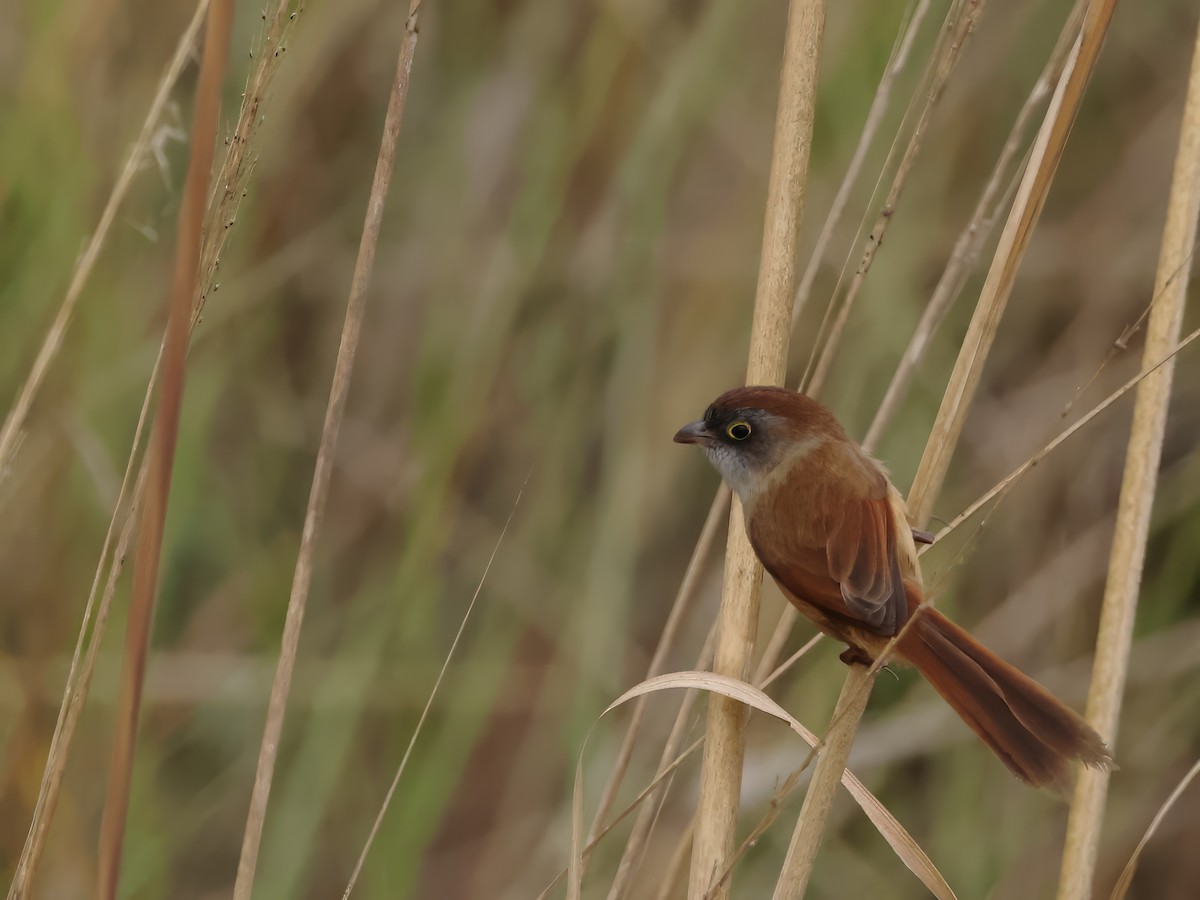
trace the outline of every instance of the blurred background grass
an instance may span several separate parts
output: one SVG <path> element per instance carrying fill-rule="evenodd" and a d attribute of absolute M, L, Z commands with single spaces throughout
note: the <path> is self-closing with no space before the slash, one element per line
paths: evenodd
<path fill-rule="evenodd" d="M 426 8 L 400 149 L 263 846 L 258 897 L 324 897 L 341 890 L 498 534 L 527 475 L 526 494 L 372 854 L 356 897 L 531 897 L 567 863 L 573 764 L 584 734 L 609 701 L 642 677 L 717 479 L 700 458 L 669 443 L 674 429 L 743 376 L 786 6 L 780 2 L 465 2 Z M 123 891 L 128 897 L 224 897 L 232 881 L 305 501 L 403 14 L 391 3 L 307 3 L 272 95 L 252 178 L 193 345 L 129 824 Z M 10 469 L 0 474 L 0 870 L 10 875 L 28 824 L 76 632 L 159 340 L 194 66 L 114 227 Z M 1062 410 L 1149 301 L 1196 15 L 1193 3 L 1122 4 L 1077 124 L 937 512 L 948 519 L 1062 428 Z M 15 397 L 192 8 L 187 2 L 9 0 L 0 14 L 0 403 Z M 934 548 L 931 568 L 955 617 L 1081 708 L 1131 408 L 1125 400 L 1025 477 L 969 543 Z M 964 52 L 851 322 L 824 398 L 860 437 L 1070 6 L 1065 0 L 1023 0 L 991 7 Z M 910 673 L 880 680 L 852 765 L 924 846 L 962 898 L 1049 896 L 1067 807 L 1017 785 Z M 1158 805 L 1200 751 L 1200 456 L 1200 363 L 1186 350 L 1180 360 L 1098 883 L 1106 891 Z M 907 7 L 892 1 L 830 4 L 804 241 L 811 246 L 849 157 Z M 38 881 L 39 897 L 81 897 L 90 891 L 119 660 L 123 584 Z M 845 258 L 857 265 L 856 225 L 877 215 L 870 196 L 947 4 L 935 3 L 795 336 L 792 371 L 802 372 Z M 923 891 L 845 798 L 844 818 L 816 867 L 814 896 L 920 897 Z M 901 487 L 911 479 L 971 308 L 959 303 L 924 360 L 910 397 L 879 450 Z M 1192 898 L 1200 881 L 1200 804 L 1181 802 L 1145 853 L 1133 896 Z M 783 705 L 815 729 L 828 718 L 843 672 L 825 642 L 775 689 Z M 777 723 L 754 722 L 744 800 L 754 819 L 804 749 Z M 697 760 L 678 777 L 641 873 L 649 894 L 692 807 Z M 772 885 L 790 829 L 771 830 L 738 869 L 737 896 L 759 896 Z M 632 798 L 652 772 L 677 699 L 657 697 L 622 798 Z M 233 117 L 260 23 L 257 6 L 240 4 L 224 119 Z M 718 600 L 716 561 L 670 669 L 691 667 Z M 598 727 L 584 759 L 592 807 L 621 733 L 619 712 Z M 1138 369 L 1139 337 L 1082 394 L 1075 417 Z M 589 868 L 588 895 L 602 895 L 622 844 L 618 828 Z M 768 629 L 782 602 L 771 589 L 763 610 Z"/>

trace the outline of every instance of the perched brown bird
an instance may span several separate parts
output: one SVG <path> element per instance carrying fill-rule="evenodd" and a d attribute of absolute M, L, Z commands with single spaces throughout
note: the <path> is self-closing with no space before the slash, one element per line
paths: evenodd
<path fill-rule="evenodd" d="M 685 425 L 674 437 L 675 442 L 699 445 L 742 502 L 748 536 L 758 557 L 786 597 L 824 632 L 849 646 L 840 658 L 848 664 L 871 664 L 897 633 L 896 656 L 915 667 L 1020 780 L 1062 792 L 1069 789 L 1073 759 L 1095 767 L 1112 768 L 1108 747 L 1087 723 L 1040 685 L 986 649 L 968 633 L 924 602 L 923 590 L 905 502 L 878 463 L 852 440 L 828 410 L 805 395 L 775 387 L 747 387 L 730 390 L 713 401 L 702 420 Z"/>

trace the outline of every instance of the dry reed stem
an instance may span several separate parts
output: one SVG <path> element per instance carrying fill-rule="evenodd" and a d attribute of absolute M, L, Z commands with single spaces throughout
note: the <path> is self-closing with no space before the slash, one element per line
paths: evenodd
<path fill-rule="evenodd" d="M 98 849 L 97 896 L 113 899 L 118 887 L 143 681 L 151 631 L 163 535 L 183 395 L 190 312 L 197 281 L 207 187 L 212 169 L 221 95 L 232 32 L 233 0 L 215 0 L 209 5 L 192 131 L 192 145 L 179 218 L 173 281 L 163 350 L 162 387 L 152 430 L 147 487 L 138 535 L 112 754 Z"/>
<path fill-rule="evenodd" d="M 1137 392 L 1097 638 L 1097 646 L 1085 718 L 1112 747 L 1116 737 L 1166 423 L 1174 369 L 1172 358 L 1144 378 Z M 1166 217 L 1143 356 L 1143 364 L 1154 362 L 1177 343 L 1181 329 L 1200 211 L 1200 31 L 1192 63 Z M 1058 894 L 1060 898 L 1088 898 L 1104 815 L 1109 772 L 1084 770 L 1076 785 L 1069 818 Z"/>
<path fill-rule="evenodd" d="M 923 357 L 931 339 L 955 301 L 959 297 L 1001 210 L 1008 205 L 1008 194 L 1019 179 L 1019 170 L 1012 176 L 1010 188 L 1002 191 L 1006 174 L 1012 167 L 1025 140 L 1025 133 L 1035 110 L 1059 79 L 1078 31 L 1086 0 L 1078 0 L 1066 22 L 1053 52 L 1015 119 L 1005 144 L 968 223 L 956 241 L 944 270 L 895 371 L 863 441 L 863 448 L 873 453 L 904 398 L 918 364 Z"/>
<path fill-rule="evenodd" d="M 848 759 L 876 677 L 891 657 L 898 643 L 914 624 L 921 611 L 919 607 L 897 634 L 892 637 L 870 667 L 850 666 L 833 715 L 823 737 L 780 790 L 772 809 L 734 856 L 738 859 L 779 814 L 783 800 L 794 787 L 799 774 L 808 766 L 814 754 L 820 754 L 776 887 L 776 896 L 802 897 L 812 870 L 838 785 L 842 783 Z M 923 851 L 913 841 L 913 847 L 924 857 Z"/>
<path fill-rule="evenodd" d="M 632 885 L 654 825 L 653 812 L 644 808 L 636 821 L 623 853 L 613 885 L 610 889 L 609 900 L 620 900 Z M 650 797 L 653 803 L 659 803 L 657 792 L 665 791 L 665 784 L 660 790 L 657 786 L 666 770 L 664 766 L 669 764 L 672 769 L 679 764 L 678 749 L 684 737 L 684 726 L 692 705 L 699 692 L 695 690 L 684 691 L 684 698 L 664 747 L 654 782 L 643 792 L 642 797 L 650 795 L 652 788 L 657 793 Z M 754 686 L 763 690 L 785 673 L 810 651 L 822 637 L 818 633 L 786 661 L 764 678 L 755 678 Z M 715 623 L 708 635 L 694 667 L 694 671 L 703 671 L 709 666 L 715 634 Z M 686 855 L 690 847 L 695 818 L 693 814 L 681 840 L 683 846 L 676 851 Z M 589 849 L 599 838 L 617 823 L 615 818 L 589 844 Z M 697 743 L 683 754 L 687 754 L 701 745 Z M 625 816 L 631 807 L 627 807 L 618 819 Z"/>
<path fill-rule="evenodd" d="M 843 721 L 831 727 L 819 755 L 812 781 L 806 795 L 773 896 L 777 900 L 790 900 L 804 895 L 832 804 L 834 792 L 819 790 L 819 786 L 830 778 L 835 785 L 839 783 L 853 742 L 857 724 L 865 710 L 874 676 L 868 667 L 853 665 L 849 669 L 832 717 Z"/>
<path fill-rule="evenodd" d="M 259 850 L 307 598 L 312 579 L 313 559 L 326 505 L 338 434 L 345 408 L 386 199 L 392 175 L 418 33 L 420 0 L 412 0 L 402 39 L 354 272 L 311 488 L 284 625 L 279 660 L 271 690 L 233 894 L 235 900 L 250 900 Z"/>
<path fill-rule="evenodd" d="M 919 609 L 897 634 L 891 638 L 878 657 L 864 673 L 864 678 L 850 690 L 844 686 L 834 713 L 824 735 L 819 739 L 813 734 L 808 754 L 775 792 L 768 812 L 743 841 L 720 876 L 721 881 L 729 878 L 735 865 L 781 815 L 784 802 L 798 786 L 800 776 L 818 754 L 833 760 L 833 756 L 822 752 L 831 740 L 840 745 L 846 739 L 838 735 L 839 729 L 856 730 L 868 697 L 874 679 L 886 664 L 900 640 L 912 626 L 920 611 Z M 925 880 L 925 872 L 932 876 L 932 880 L 924 882 L 938 896 L 954 896 L 948 886 L 924 853 L 881 803 L 876 810 L 895 824 L 889 832 L 872 818 L 881 834 L 886 838 L 909 868 Z M 847 745 L 839 770 L 828 764 L 823 768 L 825 773 L 836 770 L 838 782 L 848 785 L 847 779 L 855 778 L 844 765 L 850 749 Z M 905 849 L 912 852 L 909 856 L 900 853 L 898 845 L 892 842 L 891 832 L 897 830 L 903 832 Z M 796 868 L 784 867 L 778 882 L 798 877 L 808 878 Z M 808 796 L 820 798 L 826 791 L 813 791 L 818 778 L 815 774 L 806 797 L 805 806 L 811 808 Z M 911 859 L 919 859 L 928 866 L 920 871 L 909 864 Z M 803 815 L 797 823 L 797 831 L 805 824 Z M 818 642 L 815 637 L 806 646 L 805 650 Z M 819 842 L 821 837 L 819 833 L 809 839 Z M 795 847 L 797 852 L 809 852 L 802 847 Z M 862 707 L 856 710 L 861 699 Z"/>
<path fill-rule="evenodd" d="M 173 56 L 160 80 L 140 132 L 117 179 L 86 248 L 76 264 L 64 298 L 0 432 L 0 479 L 6 472 L 19 435 L 34 399 L 61 345 L 75 307 L 89 278 L 118 210 L 143 163 L 164 109 L 183 69 L 190 59 L 193 46 L 209 1 L 199 0 L 191 21 L 182 35 Z"/>
<path fill-rule="evenodd" d="M 394 777 L 369 832 L 343 894 L 343 900 L 348 900 L 358 879 L 371 847 L 388 809 L 437 694 L 497 555 L 515 515 L 529 479 L 528 475 L 514 501 L 513 506 L 502 528 L 447 653 L 435 682 L 426 701 Z"/>
<path fill-rule="evenodd" d="M 896 47 L 881 78 L 870 106 L 859 139 L 817 239 L 796 293 L 792 311 L 793 324 L 797 319 L 807 302 L 834 231 L 844 212 L 871 144 L 886 114 L 895 82 L 906 65 L 913 44 L 929 8 L 930 0 L 919 0 L 902 33 L 898 35 Z"/>
<path fill-rule="evenodd" d="M 929 519 L 934 501 L 941 488 L 991 346 L 1010 295 L 1017 272 L 1041 212 L 1090 75 L 1095 67 L 1116 0 L 1092 0 L 1088 7 L 1077 42 L 1059 80 L 1031 154 L 1031 158 L 1001 237 L 964 340 L 913 484 L 910 512 L 918 527 Z"/>
<path fill-rule="evenodd" d="M 788 15 L 758 283 L 755 301 L 747 379 L 750 384 L 782 384 L 785 378 L 792 302 L 796 284 L 796 244 L 803 214 L 825 11 L 823 0 L 791 0 Z M 693 846 L 689 893 L 693 899 L 705 895 L 733 846 L 743 766 L 745 709 L 731 698 L 713 696 L 709 701 L 705 747 L 702 765 L 696 834 Z M 735 499 L 732 504 L 723 591 L 714 657 L 714 672 L 742 679 L 747 674 L 757 626 L 762 571 L 745 534 L 740 505 Z M 728 888 L 718 888 L 718 897 L 727 896 Z"/>
<path fill-rule="evenodd" d="M 829 373 L 847 321 L 898 205 L 904 187 L 922 146 L 922 141 L 935 108 L 961 56 L 962 50 L 986 7 L 986 0 L 973 0 L 964 9 L 952 32 L 943 32 L 936 63 L 919 118 L 895 172 L 891 186 L 869 234 L 858 266 L 833 319 L 823 351 L 820 355 L 804 390 L 813 397 L 819 393 Z"/>

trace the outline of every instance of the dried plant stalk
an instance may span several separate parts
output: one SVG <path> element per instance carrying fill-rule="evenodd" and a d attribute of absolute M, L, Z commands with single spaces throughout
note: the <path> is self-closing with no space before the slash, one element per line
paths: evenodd
<path fill-rule="evenodd" d="M 825 8 L 823 0 L 792 0 L 789 8 L 764 229 L 747 376 L 748 383 L 783 384 L 786 371 L 792 300 L 796 285 L 797 239 L 804 208 L 806 178 L 810 151 Z M 706 896 L 733 847 L 744 756 L 744 707 L 736 700 L 713 696 L 709 703 L 696 832 L 691 863 L 689 897 Z M 733 500 L 713 671 L 741 679 L 747 676 L 757 623 L 762 572 L 746 537 L 739 503 Z M 717 898 L 728 896 L 727 883 L 714 891 Z"/>
<path fill-rule="evenodd" d="M 232 32 L 233 0 L 213 0 L 208 9 L 204 50 L 197 89 L 190 157 L 180 212 L 173 279 L 163 353 L 161 393 L 153 428 L 145 506 L 140 522 L 118 700 L 117 719 L 98 852 L 97 896 L 115 898 L 118 885 L 141 696 L 149 643 L 165 519 L 183 395 L 190 313 L 199 269 L 205 202 L 213 162 L 221 95 Z"/>
<path fill-rule="evenodd" d="M 1032 152 L 1031 159 L 1001 237 L 978 302 L 945 393 L 930 437 L 913 483 L 910 511 L 918 525 L 928 520 L 951 459 L 1024 254 L 1043 207 L 1088 80 L 1098 58 L 1116 0 L 1094 0 L 1089 5 L 1078 41 L 1063 71 Z"/>
<path fill-rule="evenodd" d="M 1173 357 L 1146 376 L 1138 386 L 1097 639 L 1097 647 L 1086 711 L 1088 721 L 1112 747 L 1116 736 L 1166 422 L 1174 368 Z M 1198 32 L 1186 98 L 1143 355 L 1143 367 L 1152 365 L 1175 347 L 1180 334 L 1197 233 L 1197 218 L 1200 213 L 1200 36 Z M 1104 811 L 1109 772 L 1085 770 L 1077 783 L 1071 807 L 1058 892 L 1060 898 L 1089 898 Z"/>
<path fill-rule="evenodd" d="M 318 452 L 282 637 L 280 655 L 271 691 L 233 894 L 235 900 L 250 900 L 262 834 L 307 598 L 312 578 L 314 553 L 323 520 L 338 437 L 346 403 L 385 204 L 394 167 L 398 137 L 404 111 L 419 28 L 419 0 L 412 0 L 400 47 L 395 77 L 392 85 L 358 253 Z"/>

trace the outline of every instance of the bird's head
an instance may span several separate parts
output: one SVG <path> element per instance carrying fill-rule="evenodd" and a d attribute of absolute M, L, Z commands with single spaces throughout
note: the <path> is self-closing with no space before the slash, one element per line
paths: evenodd
<path fill-rule="evenodd" d="M 830 412 L 815 401 L 799 393 L 776 387 L 754 386 L 730 390 L 720 396 L 710 405 L 701 419 L 683 426 L 674 436 L 674 442 L 699 445 L 723 478 L 745 503 L 757 494 L 780 464 L 812 449 L 828 438 L 845 436 L 841 428 Z"/>

